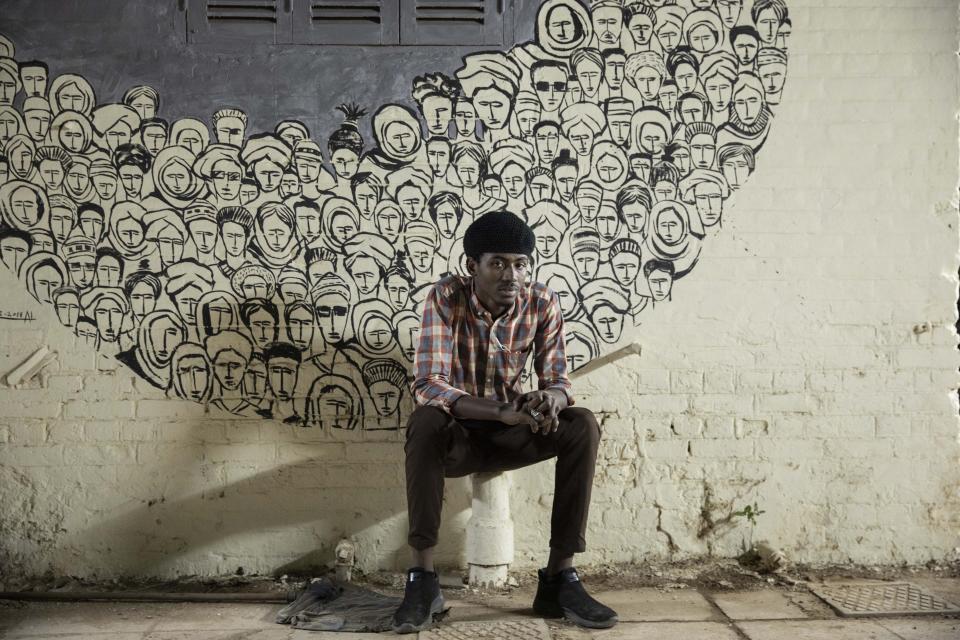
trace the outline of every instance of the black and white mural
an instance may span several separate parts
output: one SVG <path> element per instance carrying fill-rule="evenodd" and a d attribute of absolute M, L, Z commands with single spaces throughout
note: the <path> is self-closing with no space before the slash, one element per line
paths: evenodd
<path fill-rule="evenodd" d="M 611 348 L 655 306 L 669 303 L 680 279 L 692 273 L 705 240 L 723 226 L 725 201 L 750 178 L 784 88 L 791 25 L 785 0 L 598 0 L 589 7 L 575 0 L 546 0 L 538 10 L 534 39 L 505 51 L 471 52 L 451 76 L 430 69 L 410 80 L 410 94 L 386 105 L 341 104 L 339 127 L 321 133 L 280 115 L 272 131 L 249 131 L 241 97 L 210 114 L 170 121 L 163 116 L 163 86 L 130 86 L 119 102 L 99 102 L 96 89 L 84 77 L 39 61 L 17 59 L 14 43 L 0 35 L 0 257 L 39 302 L 53 305 L 59 320 L 91 348 L 115 357 L 169 396 L 192 400 L 236 416 L 263 416 L 295 424 L 348 429 L 398 429 L 412 404 L 408 385 L 420 320 L 419 305 L 429 286 L 447 273 L 466 273 L 460 239 L 472 219 L 504 208 L 524 217 L 536 232 L 535 278 L 558 292 L 566 322 L 567 355 L 572 370 Z"/>

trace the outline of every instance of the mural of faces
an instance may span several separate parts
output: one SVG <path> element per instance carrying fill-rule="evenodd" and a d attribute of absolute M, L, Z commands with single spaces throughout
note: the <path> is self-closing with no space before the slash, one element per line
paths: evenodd
<path fill-rule="evenodd" d="M 0 72 L 0 259 L 41 303 L 49 303 L 80 343 L 112 355 L 172 397 L 204 403 L 238 416 L 260 416 L 323 429 L 397 429 L 413 405 L 409 387 L 426 290 L 445 275 L 465 275 L 462 239 L 471 221 L 489 211 L 507 209 L 525 218 L 536 233 L 535 278 L 556 292 L 566 325 L 566 359 L 574 370 L 617 344 L 647 311 L 670 301 L 677 283 L 696 266 L 704 238 L 723 226 L 725 200 L 752 175 L 785 87 L 791 21 L 785 0 L 658 0 L 621 4 L 542 0 L 533 39 L 507 50 L 469 53 L 453 76 L 429 70 L 413 79 L 410 95 L 374 109 L 343 103 L 333 128 L 314 137 L 303 123 L 280 114 L 255 114 L 265 131 L 250 130 L 243 106 L 220 105 L 204 119 L 167 117 L 161 108 L 163 87 L 132 86 L 118 104 L 98 102 L 95 88 L 83 77 L 38 60 L 11 60 Z"/>

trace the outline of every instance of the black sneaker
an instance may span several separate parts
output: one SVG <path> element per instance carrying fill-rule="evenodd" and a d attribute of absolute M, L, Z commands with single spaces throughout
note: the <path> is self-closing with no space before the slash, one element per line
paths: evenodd
<path fill-rule="evenodd" d="M 397 633 L 414 633 L 427 628 L 433 623 L 433 615 L 441 613 L 444 609 L 445 603 L 440 589 L 438 575 L 434 572 L 428 572 L 419 567 L 408 570 L 403 601 L 394 614 L 393 619 L 393 630 Z"/>
<path fill-rule="evenodd" d="M 585 590 L 574 567 L 562 570 L 554 576 L 548 577 L 545 569 L 538 570 L 538 587 L 533 606 L 534 611 L 541 616 L 555 618 L 565 617 L 580 626 L 590 628 L 608 628 L 613 626 L 619 621 L 616 612 L 592 598 Z"/>

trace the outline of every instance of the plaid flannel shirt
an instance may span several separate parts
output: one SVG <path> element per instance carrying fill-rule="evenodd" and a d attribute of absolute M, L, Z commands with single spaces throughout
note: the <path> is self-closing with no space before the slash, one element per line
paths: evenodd
<path fill-rule="evenodd" d="M 539 390 L 560 389 L 565 393 L 569 406 L 574 404 L 565 356 L 564 323 L 557 294 L 541 283 L 523 287 L 512 308 L 495 320 L 477 298 L 471 277 L 451 275 L 442 279 L 430 289 L 424 303 L 420 334 L 414 362 L 415 378 L 411 386 L 417 405 L 437 406 L 450 413 L 452 404 L 462 396 L 468 395 L 508 402 L 521 394 L 520 376 L 532 350 Z"/>

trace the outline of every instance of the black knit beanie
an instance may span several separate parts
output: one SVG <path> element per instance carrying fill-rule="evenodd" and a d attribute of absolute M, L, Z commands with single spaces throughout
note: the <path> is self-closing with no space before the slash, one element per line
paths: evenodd
<path fill-rule="evenodd" d="M 516 215 L 507 211 L 500 211 L 485 214 L 478 218 L 467 228 L 463 241 L 464 252 L 466 256 L 477 259 L 484 253 L 503 253 L 532 255 L 535 245 L 535 235 L 532 229 L 520 218 Z"/>

